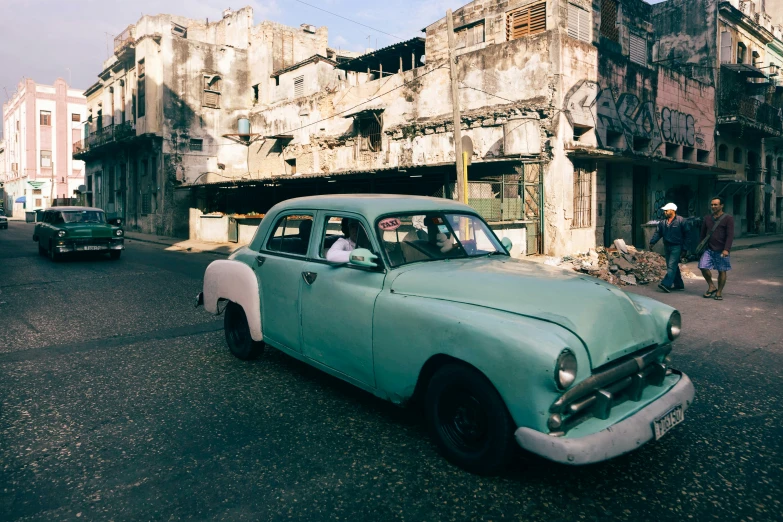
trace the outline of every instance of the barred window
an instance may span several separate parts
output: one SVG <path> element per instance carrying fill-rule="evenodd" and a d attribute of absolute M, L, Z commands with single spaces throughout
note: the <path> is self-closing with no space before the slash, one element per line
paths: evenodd
<path fill-rule="evenodd" d="M 203 149 L 203 139 L 198 139 L 192 138 L 194 139 L 190 139 L 189 147 L 191 151 L 202 151 Z"/>
<path fill-rule="evenodd" d="M 507 39 L 508 41 L 532 35 L 546 31 L 546 2 L 542 1 L 520 8 L 507 12 Z"/>
<path fill-rule="evenodd" d="M 588 171 L 583 168 L 575 168 L 574 173 L 574 215 L 572 224 L 572 228 L 589 228 L 592 224 L 592 172 Z"/>
<path fill-rule="evenodd" d="M 613 41 L 618 42 L 619 40 L 619 31 L 617 26 L 618 10 L 618 5 L 616 0 L 601 0 L 601 13 L 600 34 L 605 37 Z"/>
<path fill-rule="evenodd" d="M 142 194 L 141 203 L 141 214 L 151 214 L 151 194 Z"/>

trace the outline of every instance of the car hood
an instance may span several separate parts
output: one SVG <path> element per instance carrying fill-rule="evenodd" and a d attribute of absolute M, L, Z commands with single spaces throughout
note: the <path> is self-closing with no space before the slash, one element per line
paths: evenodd
<path fill-rule="evenodd" d="M 60 225 L 60 228 L 66 231 L 67 237 L 76 238 L 104 238 L 113 237 L 113 229 L 116 228 L 109 224 L 102 224 L 96 223 L 92 224 L 82 223 L 73 223 L 71 224 Z"/>
<path fill-rule="evenodd" d="M 655 343 L 662 333 L 649 305 L 669 306 L 651 300 L 635 301 L 629 295 L 602 280 L 529 261 L 522 261 L 506 257 L 493 257 L 420 263 L 401 270 L 391 283 L 393 293 L 464 303 L 496 309 L 535 318 L 560 325 L 577 335 L 587 347 L 593 368 L 626 354 Z"/>

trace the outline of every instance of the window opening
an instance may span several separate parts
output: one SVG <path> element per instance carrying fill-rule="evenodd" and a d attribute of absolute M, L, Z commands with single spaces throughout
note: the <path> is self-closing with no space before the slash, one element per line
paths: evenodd
<path fill-rule="evenodd" d="M 299 76 L 294 79 L 294 97 L 299 97 L 303 96 L 304 92 L 304 76 Z"/>
<path fill-rule="evenodd" d="M 724 144 L 723 144 L 719 146 L 718 153 L 718 160 L 721 161 L 728 161 L 728 147 Z"/>
<path fill-rule="evenodd" d="M 601 11 L 600 34 L 608 39 L 619 43 L 619 31 L 617 26 L 618 18 L 618 5 L 616 0 L 601 0 Z"/>
<path fill-rule="evenodd" d="M 204 85 L 203 106 L 211 108 L 220 108 L 220 98 L 222 90 L 222 81 L 220 77 L 216 75 L 204 75 Z"/>
<path fill-rule="evenodd" d="M 146 101 L 146 91 L 145 86 L 146 82 L 145 77 L 145 61 L 143 59 L 138 61 L 137 70 L 137 117 L 145 117 Z"/>
<path fill-rule="evenodd" d="M 485 42 L 485 31 L 484 20 L 481 21 L 467 26 L 464 26 L 455 30 L 455 34 L 456 48 L 470 47 Z"/>
<path fill-rule="evenodd" d="M 52 166 L 52 152 L 48 150 L 42 150 L 41 153 L 41 167 L 44 168 L 51 168 Z"/>
<path fill-rule="evenodd" d="M 381 151 L 382 145 L 381 135 L 382 119 L 381 115 L 373 113 L 370 117 L 357 118 L 357 123 L 359 128 L 360 146 L 360 150 L 365 151 L 377 152 Z"/>
<path fill-rule="evenodd" d="M 289 159 L 285 160 L 286 165 L 288 166 L 288 170 L 287 174 L 295 174 L 297 173 L 296 166 L 296 158 L 291 158 L 293 159 Z"/>
<path fill-rule="evenodd" d="M 72 122 L 77 122 L 77 123 L 81 121 L 81 119 L 80 115 L 76 113 L 72 113 L 71 118 L 72 116 Z"/>
<path fill-rule="evenodd" d="M 43 126 L 51 126 L 51 112 L 49 111 L 40 111 L 40 125 Z"/>
<path fill-rule="evenodd" d="M 745 45 L 741 42 L 740 41 L 737 45 L 737 64 L 743 64 L 745 61 L 746 48 Z"/>
<path fill-rule="evenodd" d="M 507 12 L 507 40 L 512 40 L 540 33 L 546 31 L 546 1 L 536 3 Z"/>
<path fill-rule="evenodd" d="M 647 41 L 646 37 L 638 36 L 640 35 L 630 34 L 629 46 L 630 54 L 630 60 L 635 63 L 642 65 L 647 65 Z"/>
<path fill-rule="evenodd" d="M 171 31 L 173 35 L 185 38 L 187 37 L 187 28 L 178 24 L 172 22 L 171 27 Z"/>
<path fill-rule="evenodd" d="M 590 14 L 587 10 L 572 4 L 568 4 L 568 36 L 572 38 L 587 42 L 591 42 L 591 19 Z"/>
<path fill-rule="evenodd" d="M 190 139 L 189 146 L 190 150 L 193 151 L 202 151 L 203 149 L 203 139 Z"/>
<path fill-rule="evenodd" d="M 733 162 L 737 164 L 743 164 L 743 153 L 741 148 L 738 147 L 734 149 L 733 156 Z"/>
<path fill-rule="evenodd" d="M 583 168 L 576 168 L 574 171 L 574 199 L 573 203 L 574 213 L 572 228 L 587 228 L 591 226 L 592 222 L 592 172 L 588 171 Z"/>
<path fill-rule="evenodd" d="M 267 244 L 267 250 L 277 252 L 302 256 L 306 255 L 313 223 L 313 217 L 310 215 L 291 215 L 283 217 L 279 220 Z"/>

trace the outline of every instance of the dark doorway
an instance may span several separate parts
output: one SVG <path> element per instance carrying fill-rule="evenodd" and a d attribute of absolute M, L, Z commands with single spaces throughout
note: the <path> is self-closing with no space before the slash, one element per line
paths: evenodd
<path fill-rule="evenodd" d="M 747 233 L 759 233 L 758 224 L 756 221 L 756 196 L 757 190 L 752 189 L 747 196 L 746 205 L 746 213 Z M 760 181 L 760 173 L 758 155 L 751 151 L 748 154 L 747 171 L 746 175 L 748 181 Z"/>
<path fill-rule="evenodd" d="M 632 226 L 632 238 L 634 246 L 641 249 L 647 248 L 644 233 L 642 226 L 650 219 L 650 199 L 649 192 L 650 176 L 648 167 L 640 166 L 633 166 L 633 203 Z"/>

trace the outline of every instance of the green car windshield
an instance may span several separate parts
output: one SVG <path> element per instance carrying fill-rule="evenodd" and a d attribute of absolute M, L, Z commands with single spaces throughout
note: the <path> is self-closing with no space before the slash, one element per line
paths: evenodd
<path fill-rule="evenodd" d="M 381 243 L 393 268 L 414 262 L 495 255 L 507 255 L 506 251 L 483 220 L 475 216 L 464 214 L 452 214 L 436 212 L 392 215 L 380 219 L 376 225 Z"/>
<path fill-rule="evenodd" d="M 65 223 L 105 223 L 104 212 L 87 210 L 85 211 L 63 211 L 62 214 Z"/>

